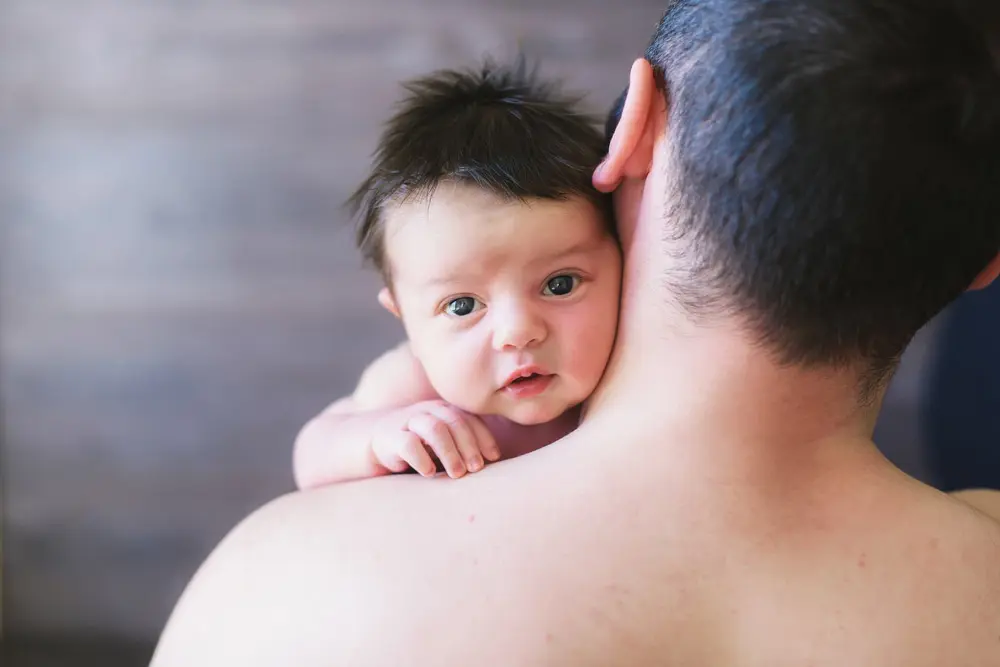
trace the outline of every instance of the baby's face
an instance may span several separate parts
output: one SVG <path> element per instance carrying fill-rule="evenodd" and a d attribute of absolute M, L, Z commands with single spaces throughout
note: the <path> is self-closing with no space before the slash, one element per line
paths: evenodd
<path fill-rule="evenodd" d="M 537 424 L 552 420 L 589 397 L 603 373 L 613 344 L 617 325 L 621 271 L 620 249 L 608 234 L 601 213 L 587 200 L 507 202 L 474 187 L 445 183 L 430 198 L 405 202 L 386 211 L 385 252 L 392 274 L 394 300 L 405 327 L 415 356 L 420 360 L 430 380 L 443 399 L 467 411 L 479 414 L 499 414 L 521 424 Z"/>

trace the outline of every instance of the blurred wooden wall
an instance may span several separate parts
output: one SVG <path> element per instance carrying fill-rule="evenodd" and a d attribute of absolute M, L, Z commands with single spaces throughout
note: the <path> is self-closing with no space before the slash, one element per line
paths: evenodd
<path fill-rule="evenodd" d="M 545 71 L 592 93 L 593 108 L 602 111 L 625 84 L 631 60 L 641 52 L 665 4 L 662 0 L 614 2 L 603 0 L 257 0 L 231 1 L 3 0 L 0 7 L 0 397 L 3 442 L 4 612 L 7 634 L 62 633 L 149 639 L 155 637 L 185 583 L 226 529 L 255 507 L 292 488 L 289 451 L 297 428 L 330 400 L 348 391 L 366 362 L 402 336 L 398 326 L 375 305 L 376 279 L 359 265 L 341 203 L 360 179 L 400 80 L 440 67 L 474 65 L 484 53 L 511 55 L 519 48 L 541 59 Z"/>

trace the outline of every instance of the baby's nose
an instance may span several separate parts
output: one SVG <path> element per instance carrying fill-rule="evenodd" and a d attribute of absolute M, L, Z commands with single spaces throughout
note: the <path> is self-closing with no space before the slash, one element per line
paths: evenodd
<path fill-rule="evenodd" d="M 544 320 L 533 309 L 522 306 L 505 308 L 497 317 L 494 332 L 494 346 L 497 351 L 523 349 L 541 343 L 547 337 L 547 330 Z"/>

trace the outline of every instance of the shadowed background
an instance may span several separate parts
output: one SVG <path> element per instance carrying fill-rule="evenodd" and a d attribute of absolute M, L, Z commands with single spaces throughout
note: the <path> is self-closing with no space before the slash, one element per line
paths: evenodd
<path fill-rule="evenodd" d="M 334 398 L 349 391 L 365 363 L 401 337 L 401 330 L 376 304 L 377 278 L 359 265 L 342 202 L 361 179 L 381 124 L 399 93 L 398 81 L 444 66 L 473 66 L 487 53 L 510 57 L 519 47 L 589 97 L 593 110 L 603 112 L 622 87 L 666 3 L 662 0 L 611 3 L 601 0 L 367 0 L 256 0 L 232 1 L 3 0 L 0 4 L 0 431 L 2 435 L 4 652 L 14 665 L 85 664 L 142 665 L 171 608 L 195 568 L 231 526 L 255 507 L 292 488 L 289 451 L 297 428 Z M 887 403 L 877 438 L 887 453 L 909 471 L 941 486 L 959 486 L 965 470 L 1000 484 L 996 446 L 990 459 L 974 443 L 984 432 L 999 446 L 995 376 L 1000 364 L 977 312 L 998 312 L 995 289 L 962 306 L 972 325 L 941 317 L 913 345 Z M 929 434 L 954 432 L 949 419 L 968 426 L 958 460 L 931 447 Z M 937 386 L 965 386 L 974 375 L 979 399 L 934 399 Z M 967 355 L 942 365 L 943 351 L 980 349 L 992 359 Z M 959 345 L 942 344 L 942 337 L 966 335 Z"/>

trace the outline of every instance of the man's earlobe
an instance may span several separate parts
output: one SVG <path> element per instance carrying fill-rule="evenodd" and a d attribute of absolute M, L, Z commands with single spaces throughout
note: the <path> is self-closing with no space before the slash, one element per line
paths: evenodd
<path fill-rule="evenodd" d="M 378 298 L 379 303 L 388 311 L 398 318 L 400 317 L 399 308 L 391 291 L 388 287 L 384 287 L 379 291 Z"/>
<path fill-rule="evenodd" d="M 982 272 L 976 278 L 970 286 L 968 290 L 979 290 L 987 287 L 995 281 L 1000 274 L 1000 253 L 998 253 Z"/>

